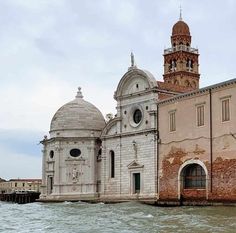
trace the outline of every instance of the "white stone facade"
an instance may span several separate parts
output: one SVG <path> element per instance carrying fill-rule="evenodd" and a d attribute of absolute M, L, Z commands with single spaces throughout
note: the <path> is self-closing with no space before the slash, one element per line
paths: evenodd
<path fill-rule="evenodd" d="M 49 200 L 53 201 L 68 200 L 95 200 L 98 196 L 98 182 L 100 179 L 98 171 L 101 163 L 98 160 L 98 156 L 101 143 L 99 139 L 101 132 L 105 125 L 105 122 L 103 116 L 97 108 L 84 100 L 79 88 L 79 91 L 75 99 L 60 108 L 54 116 L 51 123 L 50 139 L 45 138 L 42 142 L 44 146 L 43 153 L 43 171 L 42 192 L 40 198 L 45 201 Z"/>
<path fill-rule="evenodd" d="M 115 98 L 117 101 L 117 117 L 109 122 L 103 131 L 102 138 L 103 143 L 102 170 L 102 186 L 101 199 L 106 201 L 110 200 L 145 199 L 155 199 L 157 192 L 157 171 L 155 165 L 157 161 L 156 140 L 156 99 L 157 95 L 155 91 L 157 86 L 156 81 L 150 73 L 136 68 L 131 68 L 122 78 L 115 93 Z M 115 176 L 111 178 L 111 160 L 110 152 L 114 150 L 115 158 Z M 134 113 L 137 109 L 140 110 L 142 116 L 139 123 L 135 123 L 134 119 Z M 140 178 L 140 191 L 135 190 L 135 174 L 139 174 Z"/>

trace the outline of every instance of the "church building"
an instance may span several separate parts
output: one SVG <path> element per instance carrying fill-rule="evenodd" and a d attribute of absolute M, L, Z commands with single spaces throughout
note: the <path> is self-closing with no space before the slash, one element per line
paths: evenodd
<path fill-rule="evenodd" d="M 131 65 L 121 79 L 114 94 L 114 98 L 117 102 L 117 113 L 106 121 L 100 111 L 92 104 L 84 100 L 80 87 L 75 98 L 61 107 L 52 118 L 49 138 L 45 137 L 41 142 L 43 146 L 42 186 L 41 201 L 90 201 L 117 202 L 133 200 L 139 200 L 144 202 L 164 204 L 179 204 L 191 202 L 209 203 L 218 202 L 236 202 L 236 79 L 199 89 L 199 50 L 191 47 L 191 34 L 188 26 L 181 18 L 172 28 L 171 47 L 164 50 L 164 68 L 163 81 L 157 81 L 151 73 L 135 66 L 133 53 L 131 56 Z"/>

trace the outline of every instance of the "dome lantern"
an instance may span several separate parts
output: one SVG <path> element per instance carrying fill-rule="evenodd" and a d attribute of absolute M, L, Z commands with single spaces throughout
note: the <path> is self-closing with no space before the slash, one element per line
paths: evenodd
<path fill-rule="evenodd" d="M 78 87 L 78 89 L 77 93 L 76 98 L 83 98 L 82 91 L 81 92 L 81 87 Z"/>

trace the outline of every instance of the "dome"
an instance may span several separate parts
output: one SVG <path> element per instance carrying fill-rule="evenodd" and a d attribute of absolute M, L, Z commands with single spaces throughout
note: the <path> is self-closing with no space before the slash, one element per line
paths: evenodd
<path fill-rule="evenodd" d="M 184 21 L 180 20 L 173 26 L 172 31 L 172 36 L 179 35 L 185 35 L 190 36 L 190 32 L 189 27 Z"/>
<path fill-rule="evenodd" d="M 103 116 L 101 112 L 92 104 L 84 100 L 81 92 L 81 88 L 79 88 L 78 92 L 75 99 L 62 106 L 55 114 L 52 119 L 50 128 L 50 132 L 72 130 L 82 130 L 101 131 L 105 126 L 105 121 Z"/>

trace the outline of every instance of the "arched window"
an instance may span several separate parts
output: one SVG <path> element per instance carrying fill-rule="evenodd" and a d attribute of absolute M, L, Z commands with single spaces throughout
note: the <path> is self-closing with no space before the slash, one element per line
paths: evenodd
<path fill-rule="evenodd" d="M 176 43 L 173 43 L 173 51 L 176 51 Z"/>
<path fill-rule="evenodd" d="M 110 153 L 110 177 L 113 178 L 115 177 L 115 154 L 113 150 L 111 150 Z"/>
<path fill-rule="evenodd" d="M 168 66 L 169 73 L 172 69 L 172 60 L 170 60 L 169 63 L 169 68 Z"/>
<path fill-rule="evenodd" d="M 191 62 L 190 66 L 193 70 L 193 66 L 194 62 L 192 59 Z"/>
<path fill-rule="evenodd" d="M 199 188 L 200 189 L 205 189 L 206 185 L 206 175 L 204 170 L 200 165 L 196 164 L 191 164 L 186 167 L 184 173 L 184 188 L 189 189 Z"/>
<path fill-rule="evenodd" d="M 188 58 L 186 62 L 186 67 L 189 68 L 190 66 L 190 60 Z"/>
<path fill-rule="evenodd" d="M 97 158 L 97 160 L 101 160 L 102 154 L 102 150 L 101 147 L 98 151 Z"/>
<path fill-rule="evenodd" d="M 54 151 L 52 149 L 49 154 L 49 156 L 52 160 L 54 156 Z"/>

